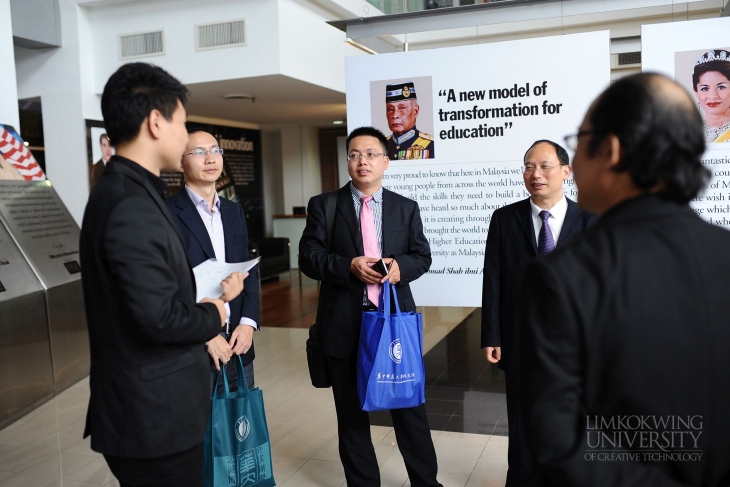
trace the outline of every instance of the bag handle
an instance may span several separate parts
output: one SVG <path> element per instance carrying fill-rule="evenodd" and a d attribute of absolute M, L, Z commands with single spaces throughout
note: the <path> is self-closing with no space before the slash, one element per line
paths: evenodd
<path fill-rule="evenodd" d="M 395 285 L 390 284 L 389 280 L 387 280 L 382 284 L 381 289 L 379 311 L 383 313 L 388 316 L 392 315 L 391 314 L 391 304 L 390 299 L 392 294 L 396 310 L 396 315 L 401 315 L 401 311 L 398 299 Z"/>
<path fill-rule="evenodd" d="M 218 382 L 221 376 L 223 377 L 224 389 L 224 396 L 230 396 L 230 390 L 226 370 L 226 364 L 222 364 L 221 369 L 216 378 L 211 398 L 215 398 L 218 390 Z M 238 385 L 238 390 L 248 392 L 250 389 L 247 384 L 247 380 L 243 380 L 246 376 L 244 367 L 240 355 L 237 355 Z"/>
<path fill-rule="evenodd" d="M 245 391 L 247 394 L 250 390 L 247 383 L 247 379 L 245 374 L 245 370 L 242 361 L 241 356 L 237 355 L 238 384 L 239 391 Z"/>
<path fill-rule="evenodd" d="M 221 363 L 221 368 L 219 372 L 216 377 L 211 397 L 211 399 L 218 397 L 217 393 L 218 389 L 218 383 L 222 375 L 223 378 L 224 386 L 224 397 L 229 395 L 230 393 L 226 371 L 226 365 Z"/>

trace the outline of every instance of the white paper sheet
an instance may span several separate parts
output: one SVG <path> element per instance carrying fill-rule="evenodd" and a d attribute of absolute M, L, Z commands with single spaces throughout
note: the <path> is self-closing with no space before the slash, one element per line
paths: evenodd
<path fill-rule="evenodd" d="M 232 263 L 218 262 L 214 258 L 204 262 L 193 268 L 197 291 L 196 296 L 196 302 L 200 302 L 204 297 L 217 298 L 223 293 L 221 282 L 233 272 L 248 273 L 260 260 L 260 256 L 249 261 L 241 263 Z"/>

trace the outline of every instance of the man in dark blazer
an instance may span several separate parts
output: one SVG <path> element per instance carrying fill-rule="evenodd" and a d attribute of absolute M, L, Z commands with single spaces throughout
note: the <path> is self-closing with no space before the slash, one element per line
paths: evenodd
<path fill-rule="evenodd" d="M 225 318 L 225 304 L 242 291 L 243 275 L 234 273 L 222 283 L 224 292 L 220 299 L 206 299 L 195 305 L 195 285 L 183 243 L 163 200 L 167 185 L 158 177 L 161 171 L 177 170 L 187 139 L 184 102 L 187 92 L 184 86 L 162 69 L 142 62 L 123 65 L 107 82 L 102 97 L 102 111 L 108 133 L 117 150 L 90 195 L 84 216 L 80 239 L 80 257 L 91 354 L 90 399 L 84 436 L 91 435 L 91 448 L 102 454 L 122 486 L 193 486 L 202 484 L 202 444 L 209 415 L 210 400 L 208 359 L 203 344 L 219 332 Z"/>
<path fill-rule="evenodd" d="M 485 249 L 482 306 L 482 330 L 481 345 L 489 362 L 498 364 L 505 374 L 509 433 L 507 486 L 540 485 L 540 480 L 532 477 L 532 457 L 527 443 L 521 411 L 523 400 L 520 391 L 519 368 L 519 336 L 517 322 L 522 301 L 520 289 L 524 269 L 530 260 L 564 245 L 591 225 L 596 218 L 580 210 L 574 202 L 564 196 L 563 184 L 571 174 L 567 152 L 557 143 L 546 140 L 537 140 L 527 151 L 524 157 L 523 180 L 531 197 L 496 210 L 492 216 Z"/>
<path fill-rule="evenodd" d="M 574 168 L 580 206 L 602 216 L 593 229 L 567 247 L 531 264 L 526 271 L 525 308 L 522 323 L 522 375 L 526 398 L 528 430 L 537 465 L 559 486 L 619 486 L 623 487 L 730 486 L 730 355 L 727 350 L 730 339 L 729 232 L 701 220 L 687 204 L 709 183 L 709 171 L 701 164 L 705 146 L 702 120 L 688 93 L 672 80 L 657 74 L 638 74 L 615 82 L 594 102 L 575 136 L 565 138 L 575 147 Z"/>
<path fill-rule="evenodd" d="M 362 127 L 352 131 L 347 139 L 348 171 L 352 181 L 336 192 L 337 202 L 332 231 L 330 249 L 326 247 L 326 219 L 327 193 L 314 197 L 309 201 L 306 226 L 300 242 L 300 268 L 307 276 L 322 281 L 317 314 L 318 340 L 326 357 L 333 390 L 338 422 L 339 450 L 348 485 L 363 487 L 380 486 L 380 474 L 371 438 L 368 413 L 361 410 L 356 385 L 356 357 L 363 310 L 377 308 L 377 287 L 388 278 L 395 286 L 402 311 L 415 311 L 416 307 L 409 284 L 427 272 L 431 263 L 430 247 L 424 234 L 418 204 L 413 201 L 382 188 L 382 176 L 389 162 L 386 152 L 386 138 L 380 131 L 371 127 Z M 437 486 L 437 462 L 424 405 L 417 407 L 391 410 L 397 441 L 413 486 Z M 383 276 L 370 267 L 382 257 L 389 267 L 388 275 Z M 378 235 L 374 239 L 364 238 L 361 228 L 369 235 Z"/>
<path fill-rule="evenodd" d="M 210 259 L 231 263 L 248 261 L 253 258 L 249 251 L 247 228 L 242 206 L 217 195 L 216 184 L 223 170 L 223 150 L 213 135 L 200 129 L 190 129 L 189 140 L 182 158 L 181 169 L 185 177 L 185 184 L 179 192 L 165 201 L 177 225 L 186 247 L 191 264 L 194 267 Z M 227 364 L 226 370 L 230 385 L 235 388 L 237 383 L 237 371 L 236 360 L 230 360 L 235 355 L 240 355 L 249 387 L 254 385 L 253 361 L 255 356 L 253 344 L 253 333 L 258 327 L 260 302 L 257 269 L 255 266 L 244 281 L 244 291 L 227 305 L 226 329 L 205 344 L 211 359 L 211 389 L 214 385 L 221 363 Z"/>

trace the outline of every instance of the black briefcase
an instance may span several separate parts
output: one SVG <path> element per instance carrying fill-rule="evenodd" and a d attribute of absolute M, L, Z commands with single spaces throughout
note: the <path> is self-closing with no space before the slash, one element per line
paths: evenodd
<path fill-rule="evenodd" d="M 326 359 L 317 340 L 317 324 L 312 324 L 309 329 L 309 337 L 306 343 L 306 347 L 307 359 L 310 377 L 313 386 L 317 388 L 327 388 L 331 387 L 331 382 L 326 362 Z"/>

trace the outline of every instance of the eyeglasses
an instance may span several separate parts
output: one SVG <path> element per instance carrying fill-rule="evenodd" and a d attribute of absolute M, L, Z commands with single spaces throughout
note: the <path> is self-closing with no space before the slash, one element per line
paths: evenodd
<path fill-rule="evenodd" d="M 577 150 L 578 143 L 579 137 L 592 134 L 595 132 L 592 130 L 583 130 L 585 131 L 580 131 L 575 134 L 566 136 L 564 138 L 566 144 L 569 149 L 574 152 Z"/>
<path fill-rule="evenodd" d="M 209 154 L 216 156 L 217 155 L 223 155 L 224 151 L 222 148 L 217 147 L 209 150 L 196 149 L 184 155 L 190 155 L 196 157 L 203 157 Z"/>
<path fill-rule="evenodd" d="M 529 164 L 522 166 L 522 169 L 523 173 L 531 173 L 535 171 L 535 170 L 539 168 L 542 172 L 547 172 L 553 168 L 556 167 L 560 166 L 563 164 L 549 165 L 545 164 L 537 166 L 532 164 Z"/>
<path fill-rule="evenodd" d="M 361 157 L 368 161 L 372 161 L 379 156 L 384 156 L 384 153 L 376 153 L 370 152 L 364 153 L 354 152 L 347 155 L 348 161 L 353 162 L 359 161 Z"/>

